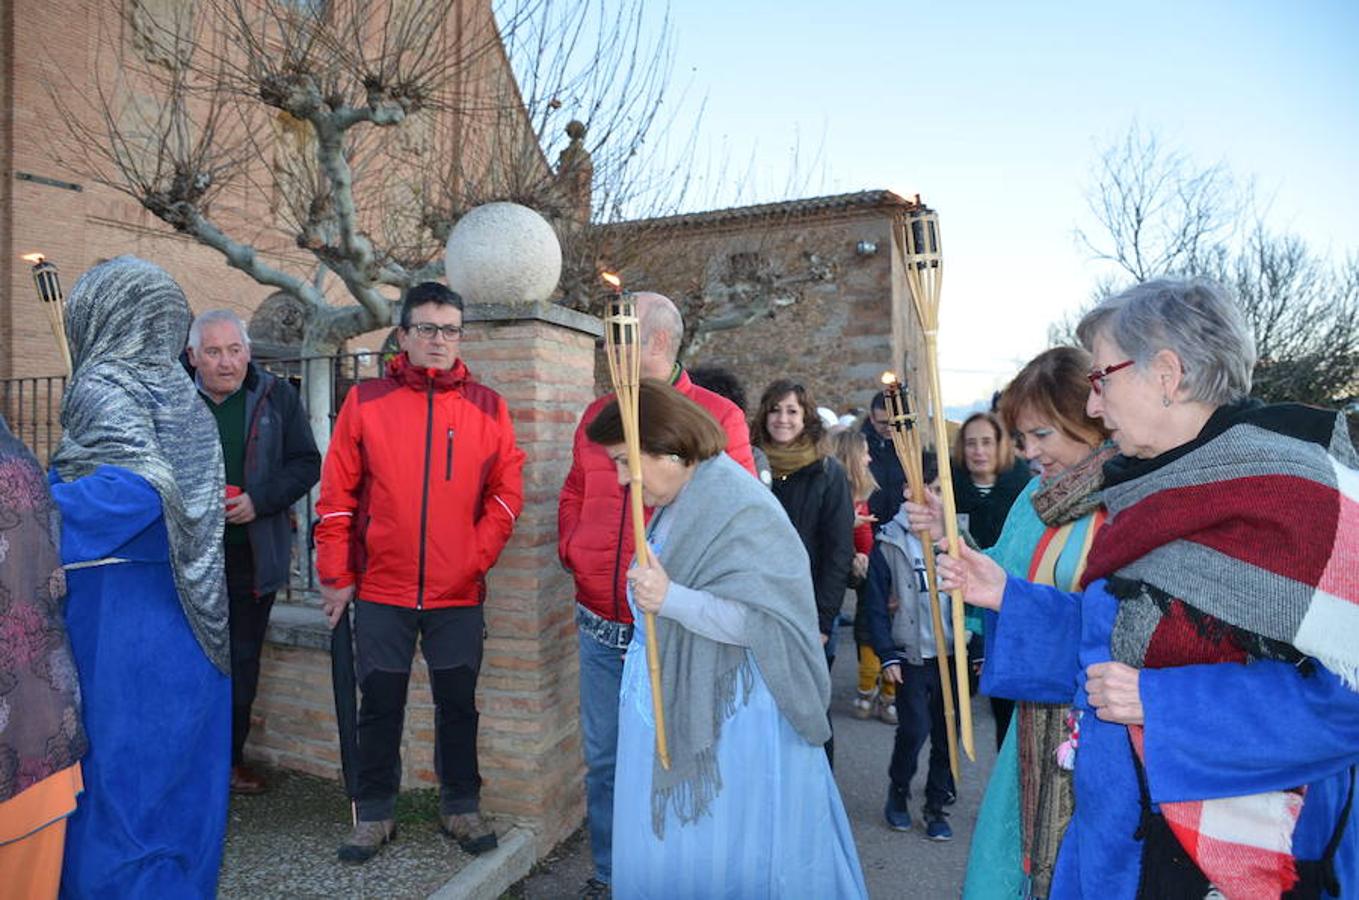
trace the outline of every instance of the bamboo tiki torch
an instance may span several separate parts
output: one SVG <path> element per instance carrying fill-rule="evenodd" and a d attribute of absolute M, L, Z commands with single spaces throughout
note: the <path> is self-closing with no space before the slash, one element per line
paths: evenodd
<path fill-rule="evenodd" d="M 72 364 L 69 347 L 64 327 L 64 295 L 60 284 L 57 267 L 40 253 L 32 253 L 21 257 L 33 265 L 32 272 L 40 303 L 47 317 L 59 350 L 66 374 L 69 378 L 72 370 Z"/>
<path fill-rule="evenodd" d="M 611 380 L 620 409 L 628 460 L 631 515 L 637 565 L 647 565 L 649 554 L 645 533 L 639 418 L 639 390 L 641 354 L 640 327 L 635 298 L 624 292 L 618 275 L 606 272 L 601 275 L 613 290 L 605 319 L 605 348 Z M 659 657 L 654 614 L 647 612 L 644 619 L 648 671 L 651 688 L 657 755 L 663 768 L 670 767 L 664 715 Z"/>
<path fill-rule="evenodd" d="M 922 447 L 904 387 L 892 372 L 885 372 L 882 377 L 893 446 L 905 472 L 912 502 L 925 505 L 927 488 L 923 476 Z M 954 695 L 951 685 L 953 678 L 948 669 L 948 649 L 946 643 L 934 560 L 933 543 L 927 528 L 916 533 L 921 543 L 929 593 L 931 621 L 936 647 L 936 658 L 940 675 L 950 768 L 955 783 L 961 783 L 957 741 Z"/>
<path fill-rule="evenodd" d="M 943 403 L 938 357 L 938 331 L 942 265 L 937 214 L 920 203 L 918 196 L 916 204 L 895 231 L 894 236 L 903 259 L 906 277 L 923 333 L 930 392 L 930 410 L 939 462 L 939 471 L 949 555 L 956 559 L 960 558 L 956 506 L 950 467 L 947 461 L 949 444 Z M 962 747 L 970 760 L 975 760 L 963 603 L 951 603 L 955 651 L 955 668 L 958 691 Z"/>

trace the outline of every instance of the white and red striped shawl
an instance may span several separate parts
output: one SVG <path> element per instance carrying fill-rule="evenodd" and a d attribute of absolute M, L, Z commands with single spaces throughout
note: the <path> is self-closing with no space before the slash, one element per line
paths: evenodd
<path fill-rule="evenodd" d="M 1312 657 L 1359 691 L 1359 461 L 1343 415 L 1291 404 L 1264 407 L 1251 401 L 1218 410 L 1196 440 L 1152 460 L 1118 459 L 1108 467 L 1104 501 L 1112 516 L 1091 550 L 1085 581 L 1107 577 L 1120 606 L 1112 641 L 1113 658 L 1132 666 L 1154 668 L 1266 658 L 1296 662 Z M 1291 838 L 1304 797 L 1297 789 L 1246 797 L 1161 805 L 1162 814 L 1205 875 L 1229 897 L 1278 896 L 1296 881 Z M 1133 727 L 1134 747 L 1141 753 L 1141 728 Z"/>

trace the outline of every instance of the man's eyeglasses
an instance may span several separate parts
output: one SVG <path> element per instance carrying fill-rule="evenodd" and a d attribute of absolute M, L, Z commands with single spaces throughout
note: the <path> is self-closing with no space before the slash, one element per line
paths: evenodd
<path fill-rule="evenodd" d="M 1113 373 L 1135 364 L 1135 360 L 1130 359 L 1122 362 L 1089 372 L 1087 376 L 1094 394 L 1098 395 L 1102 394 L 1104 380 Z"/>
<path fill-rule="evenodd" d="M 434 338 L 436 334 L 442 334 L 446 340 L 451 341 L 459 339 L 462 335 L 464 330 L 462 326 L 447 324 L 441 326 L 433 323 L 416 323 L 408 326 L 408 331 L 412 331 L 422 338 L 428 340 Z"/>

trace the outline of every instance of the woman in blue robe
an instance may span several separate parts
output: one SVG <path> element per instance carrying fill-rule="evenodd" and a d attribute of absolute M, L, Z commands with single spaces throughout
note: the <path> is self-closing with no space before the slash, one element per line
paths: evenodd
<path fill-rule="evenodd" d="M 809 565 L 802 544 L 776 499 L 724 453 L 725 435 L 703 410 L 662 383 L 646 381 L 640 395 L 643 497 L 654 511 L 648 537 L 652 559 L 628 572 L 636 629 L 626 656 L 620 698 L 612 893 L 629 898 L 867 897 L 848 821 L 824 751 L 829 680 L 820 643 Z M 649 624 L 656 629 L 670 767 L 658 762 L 645 631 Z M 629 481 L 618 406 L 613 403 L 593 421 L 586 435 L 604 446 L 619 465 L 621 484 Z"/>
<path fill-rule="evenodd" d="M 84 764 L 85 791 L 70 822 L 61 891 L 63 896 L 214 897 L 226 823 L 230 726 L 230 690 L 222 552 L 224 477 L 216 426 L 178 362 L 192 316 L 181 290 L 163 269 L 131 257 L 121 257 L 93 268 L 78 281 L 67 302 L 67 334 L 72 348 L 73 374 L 63 399 L 63 434 L 49 476 L 62 518 L 62 559 L 68 578 L 67 622 L 80 683 L 90 748 Z"/>
<path fill-rule="evenodd" d="M 1110 516 L 1094 540 L 1078 593 L 1016 579 L 985 556 L 963 548 L 960 561 L 939 558 L 940 586 L 991 612 L 982 690 L 1039 702 L 1070 703 L 1083 714 L 1074 752 L 1074 813 L 1058 852 L 1050 897 L 1352 897 L 1359 894 L 1359 807 L 1353 803 L 1359 756 L 1359 553 L 1354 524 L 1359 507 L 1359 460 L 1343 415 L 1293 404 L 1265 406 L 1248 398 L 1256 355 L 1250 331 L 1232 298 L 1211 282 L 1163 279 L 1138 285 L 1103 301 L 1083 318 L 1077 332 L 1093 358 L 1087 411 L 1109 427 L 1121 454 L 1106 464 L 1101 499 Z"/>

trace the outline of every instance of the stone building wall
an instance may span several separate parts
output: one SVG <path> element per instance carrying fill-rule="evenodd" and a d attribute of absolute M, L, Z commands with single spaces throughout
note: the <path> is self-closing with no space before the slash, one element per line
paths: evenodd
<path fill-rule="evenodd" d="M 893 223 L 912 204 L 884 191 L 857 195 L 775 204 L 744 216 L 741 209 L 682 217 L 672 226 L 659 225 L 665 239 L 652 241 L 644 259 L 622 272 L 629 289 L 658 291 L 674 299 L 685 315 L 688 341 L 684 356 L 685 365 L 714 364 L 728 367 L 743 380 L 752 410 L 767 383 L 784 376 L 806 385 L 819 404 L 842 412 L 850 406 L 866 406 L 886 369 L 912 376 L 923 355 L 920 333 L 892 238 Z M 742 317 L 742 311 L 759 311 L 751 321 L 737 328 L 704 332 L 700 322 Z"/>

